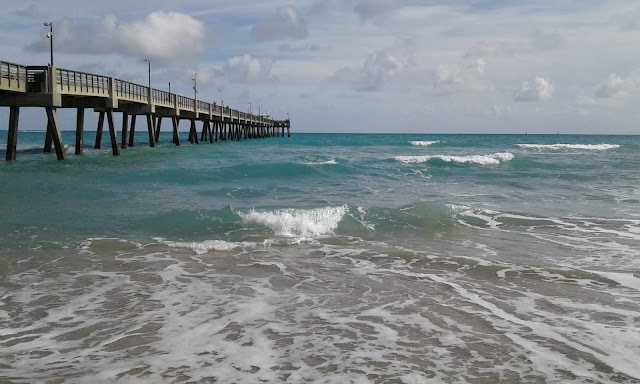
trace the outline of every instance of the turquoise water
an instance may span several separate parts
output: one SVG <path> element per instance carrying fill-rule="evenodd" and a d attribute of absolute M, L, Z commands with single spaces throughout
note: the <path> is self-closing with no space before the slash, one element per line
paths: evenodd
<path fill-rule="evenodd" d="M 44 132 L 19 132 L 17 162 L 0 162 L 0 381 L 19 382 L 58 380 L 73 382 L 213 382 L 306 381 L 329 382 L 640 382 L 640 329 L 640 136 L 295 134 L 265 139 L 188 144 L 185 131 L 180 148 L 172 145 L 170 132 L 162 132 L 159 147 L 149 149 L 145 132 L 138 132 L 136 145 L 115 158 L 109 149 L 93 150 L 94 132 L 85 133 L 84 156 L 73 156 L 74 132 L 63 132 L 68 158 L 64 163 L 41 151 Z M 0 131 L 0 157 L 5 157 L 6 131 Z M 109 148 L 108 134 L 103 135 L 103 148 Z"/>

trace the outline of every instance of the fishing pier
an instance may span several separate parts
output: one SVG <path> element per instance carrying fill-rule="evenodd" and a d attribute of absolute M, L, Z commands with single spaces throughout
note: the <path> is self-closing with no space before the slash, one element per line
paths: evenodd
<path fill-rule="evenodd" d="M 77 109 L 75 155 L 82 155 L 85 109 L 92 109 L 99 114 L 94 149 L 100 149 L 104 125 L 106 117 L 113 155 L 118 156 L 122 148 L 133 147 L 137 116 L 145 116 L 150 148 L 158 143 L 163 118 L 168 118 L 172 127 L 174 144 L 180 146 L 178 127 L 180 120 L 188 120 L 190 125 L 188 142 L 198 145 L 200 141 L 219 141 L 277 137 L 290 136 L 290 120 L 273 120 L 268 117 L 244 112 L 197 99 L 197 92 L 194 85 L 194 98 L 188 97 L 107 76 L 47 66 L 26 66 L 0 60 L 0 107 L 10 107 L 6 160 L 11 161 L 16 159 L 20 107 L 37 107 L 45 109 L 47 118 L 44 152 L 51 152 L 53 146 L 58 160 L 66 160 L 66 155 L 56 111 L 59 107 Z M 122 124 L 120 146 L 114 120 L 114 113 L 122 113 Z M 197 123 L 201 123 L 200 135 L 198 135 Z"/>

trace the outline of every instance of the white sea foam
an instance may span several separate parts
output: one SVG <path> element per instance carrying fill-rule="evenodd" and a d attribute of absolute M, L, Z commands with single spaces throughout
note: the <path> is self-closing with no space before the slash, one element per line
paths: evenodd
<path fill-rule="evenodd" d="M 312 237 L 329 234 L 333 232 L 348 210 L 347 205 L 335 207 L 329 207 L 307 210 L 293 209 L 289 209 L 261 212 L 254 210 L 244 213 L 238 213 L 245 223 L 254 223 L 266 226 L 273 231 L 276 235 L 292 237 Z"/>
<path fill-rule="evenodd" d="M 410 164 L 411 163 L 426 163 L 433 159 L 438 159 L 445 162 L 450 162 L 462 164 L 467 163 L 485 165 L 495 165 L 512 160 L 514 157 L 513 153 L 506 152 L 504 153 L 497 153 L 486 155 L 473 155 L 461 156 L 439 155 L 415 156 L 396 156 L 394 160 L 401 162 Z"/>
<path fill-rule="evenodd" d="M 565 149 L 582 150 L 604 150 L 615 149 L 620 147 L 620 145 L 614 144 L 559 144 L 514 144 L 517 146 L 524 149 L 531 149 L 540 151 L 547 150 L 561 150 Z"/>
<path fill-rule="evenodd" d="M 246 242 L 230 242 L 222 240 L 208 240 L 200 242 L 176 242 L 170 241 L 160 238 L 153 238 L 158 242 L 166 245 L 172 248 L 184 248 L 191 249 L 197 253 L 195 254 L 204 254 L 210 251 L 230 251 L 239 248 L 254 246 L 256 246 L 256 243 Z"/>
<path fill-rule="evenodd" d="M 416 146 L 430 146 L 435 144 L 440 143 L 440 140 L 435 140 L 437 141 L 410 141 L 410 144 Z"/>
<path fill-rule="evenodd" d="M 321 161 L 322 160 L 316 161 L 308 161 L 303 163 L 303 164 L 308 165 L 333 165 L 337 164 L 337 161 L 335 159 L 331 158 L 332 159 Z"/>

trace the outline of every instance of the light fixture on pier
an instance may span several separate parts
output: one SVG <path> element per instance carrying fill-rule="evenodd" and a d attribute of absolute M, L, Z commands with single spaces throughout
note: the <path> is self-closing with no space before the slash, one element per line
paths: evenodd
<path fill-rule="evenodd" d="M 219 90 L 221 102 L 221 107 L 224 107 L 223 99 L 222 94 L 222 92 L 220 88 Z"/>
<path fill-rule="evenodd" d="M 52 22 L 51 22 L 44 23 L 44 26 L 48 26 L 50 30 L 47 34 L 47 37 L 50 41 L 50 64 L 53 68 L 53 37 Z"/>
<path fill-rule="evenodd" d="M 148 83 L 149 91 L 151 91 L 151 63 L 150 59 L 146 58 L 145 57 L 145 62 L 149 63 L 148 64 Z"/>

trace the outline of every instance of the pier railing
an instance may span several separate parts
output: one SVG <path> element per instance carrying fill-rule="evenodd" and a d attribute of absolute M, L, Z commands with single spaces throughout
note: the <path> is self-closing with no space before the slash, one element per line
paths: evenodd
<path fill-rule="evenodd" d="M 0 61 L 0 91 L 27 93 L 56 93 L 64 95 L 89 97 L 112 98 L 132 103 L 149 104 L 158 107 L 188 111 L 219 117 L 231 121 L 237 120 L 247 122 L 267 124 L 272 124 L 276 122 L 264 116 L 256 115 L 232 109 L 228 107 L 176 94 L 108 76 L 61 68 L 56 68 L 53 74 L 51 66 L 27 66 L 5 61 Z"/>
<path fill-rule="evenodd" d="M 27 66 L 4 61 L 0 61 L 0 89 L 18 92 L 26 92 L 27 74 Z"/>

